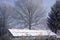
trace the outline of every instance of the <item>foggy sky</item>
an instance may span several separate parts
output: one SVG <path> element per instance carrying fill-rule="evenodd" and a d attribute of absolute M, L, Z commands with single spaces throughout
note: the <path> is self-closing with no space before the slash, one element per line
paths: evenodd
<path fill-rule="evenodd" d="M 49 9 L 55 2 L 55 0 L 43 0 L 44 6 L 45 8 Z M 8 1 L 6 2 L 12 5 L 14 5 L 14 2 L 17 0 L 0 0 L 0 3 L 4 1 Z"/>

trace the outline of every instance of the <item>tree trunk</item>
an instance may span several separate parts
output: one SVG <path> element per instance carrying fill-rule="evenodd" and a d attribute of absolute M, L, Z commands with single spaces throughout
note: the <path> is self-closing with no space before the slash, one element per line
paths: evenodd
<path fill-rule="evenodd" d="M 29 30 L 31 30 L 31 14 L 29 10 Z"/>
<path fill-rule="evenodd" d="M 29 30 L 31 30 L 31 19 L 29 19 Z"/>
<path fill-rule="evenodd" d="M 31 24 L 29 24 L 29 30 L 31 30 Z"/>

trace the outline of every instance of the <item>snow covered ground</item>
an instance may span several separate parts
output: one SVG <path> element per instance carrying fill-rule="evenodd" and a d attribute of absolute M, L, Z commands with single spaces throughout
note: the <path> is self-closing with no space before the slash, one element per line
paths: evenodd
<path fill-rule="evenodd" d="M 45 40 L 50 38 L 50 39 L 53 38 L 54 39 L 56 37 L 56 34 L 50 31 L 50 30 L 8 29 L 14 37 L 14 38 L 12 38 L 12 40 Z M 50 38 L 50 37 L 52 37 Z"/>
<path fill-rule="evenodd" d="M 40 36 L 38 35 L 43 36 L 54 36 L 57 35 L 49 30 L 34 30 L 22 29 L 23 30 L 19 29 L 9 29 L 9 30 L 12 34 L 14 36 Z"/>

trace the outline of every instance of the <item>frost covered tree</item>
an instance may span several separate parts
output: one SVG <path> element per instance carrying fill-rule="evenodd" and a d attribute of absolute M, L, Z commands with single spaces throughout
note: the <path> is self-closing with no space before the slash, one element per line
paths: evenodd
<path fill-rule="evenodd" d="M 33 26 L 36 26 L 40 24 L 40 18 L 44 16 L 41 14 L 44 14 L 43 6 L 42 5 L 42 1 L 38 0 L 40 1 L 36 0 L 37 1 L 33 0 L 17 0 L 15 4 L 16 8 L 15 6 L 15 9 L 17 13 L 18 14 L 19 14 L 18 18 L 14 17 L 14 19 L 19 19 L 19 23 L 22 25 L 25 25 L 22 27 L 29 27 L 27 28 L 32 29 Z M 41 5 L 40 3 L 41 1 Z M 34 3 L 34 1 L 35 1 L 35 2 Z M 36 2 L 37 2 L 37 3 L 36 4 Z M 40 5 L 39 6 L 39 4 L 40 4 Z"/>
<path fill-rule="evenodd" d="M 49 15 L 48 22 L 48 26 L 53 32 L 57 33 L 57 32 L 60 28 L 60 1 L 57 1 L 53 6 L 51 9 L 51 11 Z"/>

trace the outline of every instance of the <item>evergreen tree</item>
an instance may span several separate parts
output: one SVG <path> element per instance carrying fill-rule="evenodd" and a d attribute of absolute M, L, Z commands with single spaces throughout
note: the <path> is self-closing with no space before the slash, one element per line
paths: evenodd
<path fill-rule="evenodd" d="M 60 1 L 57 1 L 53 6 L 51 9 L 51 12 L 50 10 L 48 21 L 47 19 L 48 23 L 47 22 L 48 26 L 52 31 L 53 32 L 57 33 L 57 32 L 60 28 Z"/>

